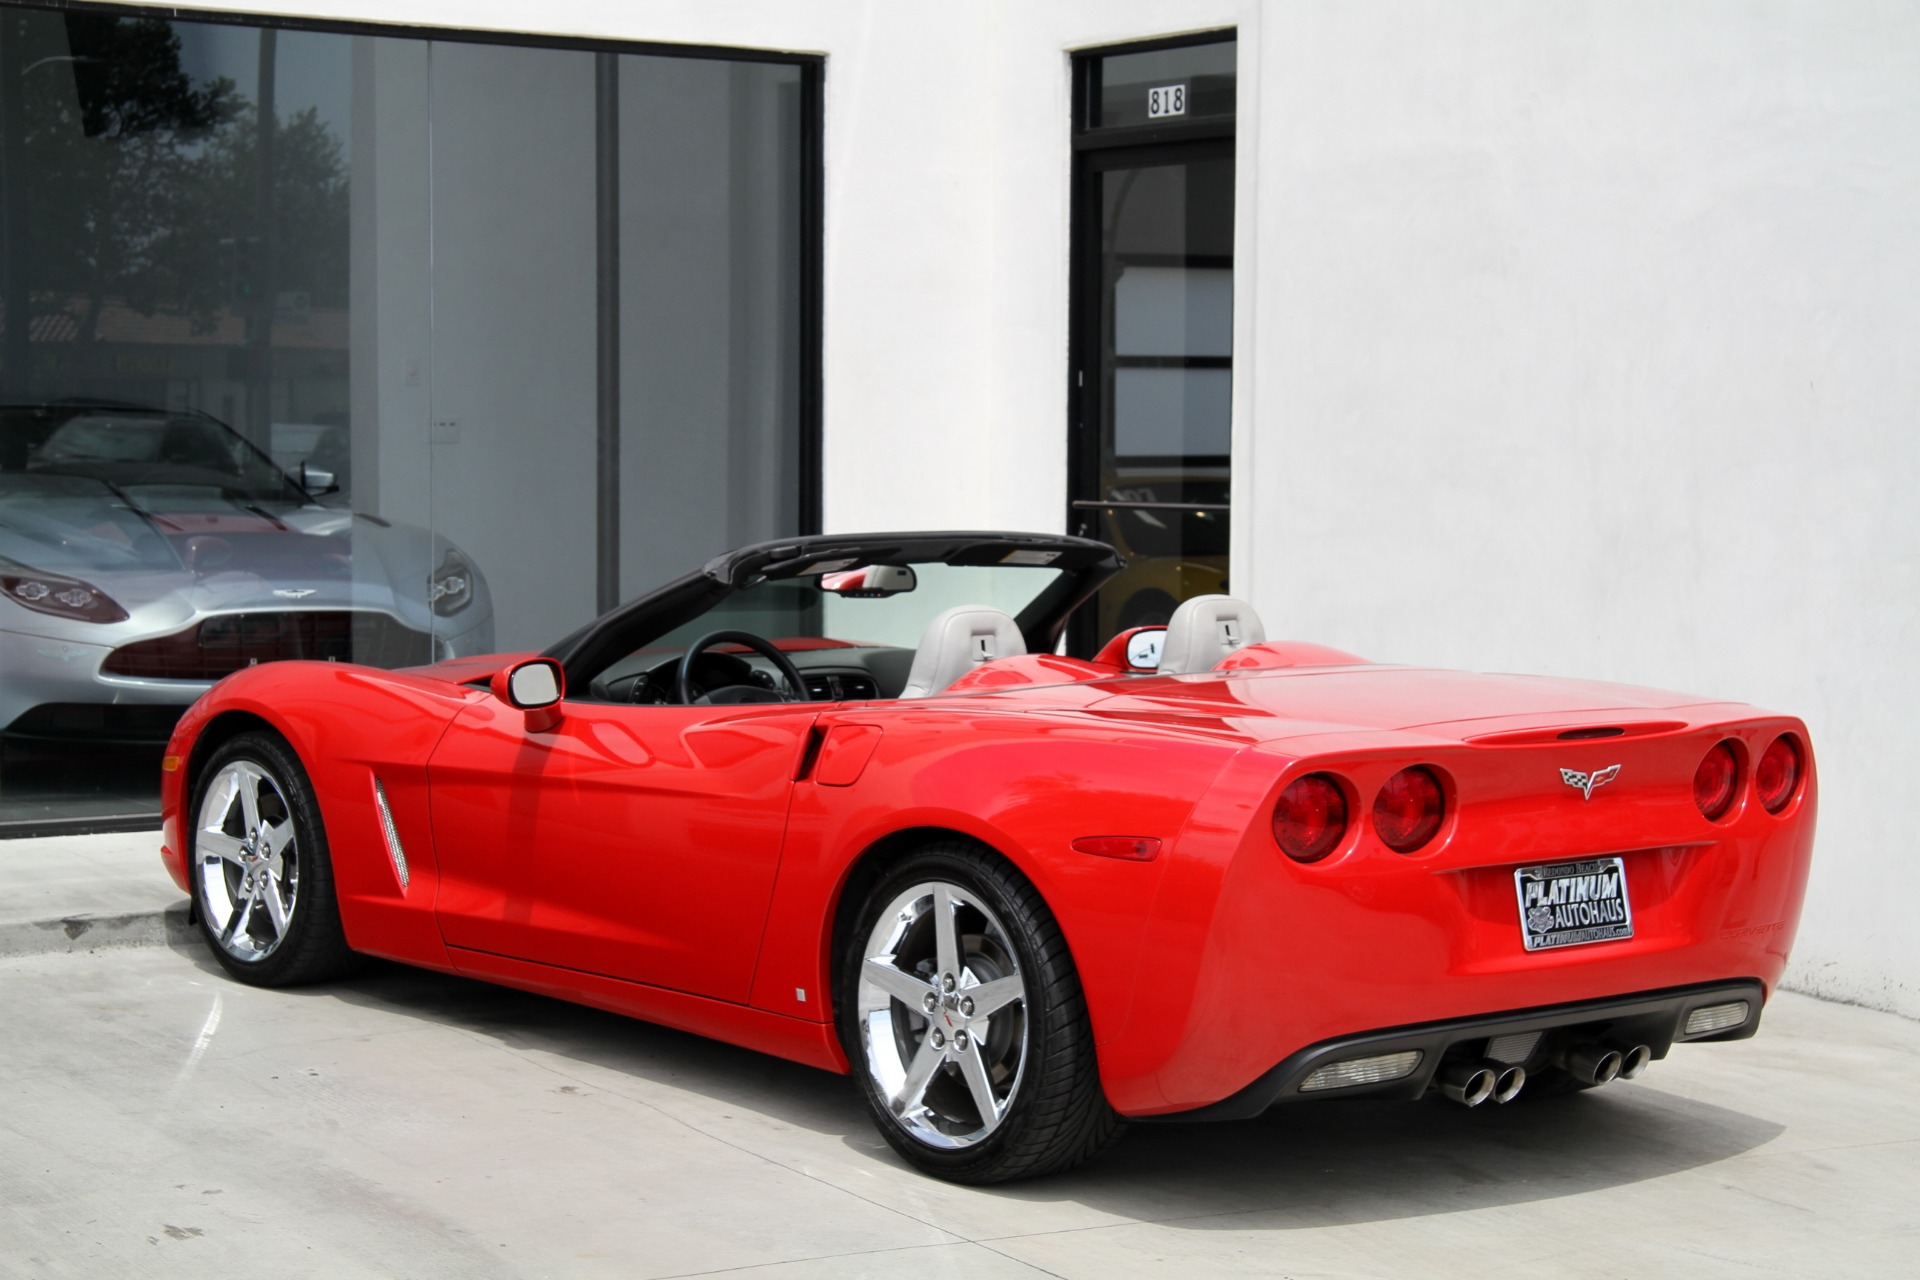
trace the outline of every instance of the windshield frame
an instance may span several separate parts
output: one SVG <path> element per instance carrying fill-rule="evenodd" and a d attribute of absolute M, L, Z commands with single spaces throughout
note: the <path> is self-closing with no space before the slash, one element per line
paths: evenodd
<path fill-rule="evenodd" d="M 1125 566 L 1118 553 L 1106 543 L 1063 535 L 1025 533 L 924 531 L 854 535 L 822 535 L 758 543 L 717 557 L 698 570 L 610 612 L 558 641 L 541 655 L 561 663 L 568 688 L 583 687 L 610 664 L 707 614 L 722 600 L 762 580 L 816 575 L 824 566 L 849 567 L 854 564 L 988 566 L 1020 563 L 1009 556 L 1031 557 L 1030 563 L 1059 571 L 1058 576 L 1014 617 L 1030 652 L 1047 653 L 1056 648 L 1071 613 Z"/>

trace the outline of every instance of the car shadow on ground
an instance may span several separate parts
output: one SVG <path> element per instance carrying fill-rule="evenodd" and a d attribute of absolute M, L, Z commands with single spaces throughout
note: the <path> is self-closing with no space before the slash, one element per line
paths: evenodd
<path fill-rule="evenodd" d="M 1047 1205 L 1072 1203 L 1122 1218 L 1196 1229 L 1287 1229 L 1364 1223 L 1540 1201 L 1659 1178 L 1726 1160 L 1758 1148 L 1784 1131 L 1780 1123 L 1659 1089 L 1657 1062 L 1646 1079 L 1580 1094 L 1468 1109 L 1448 1102 L 1329 1102 L 1276 1107 L 1256 1120 L 1213 1124 L 1137 1123 L 1099 1159 L 1067 1175 L 962 1193 Z M 905 1173 L 906 1165 L 878 1138 L 850 1079 L 656 1025 L 478 981 L 374 961 L 350 980 L 274 993 L 292 999 L 337 1000 L 490 1038 L 515 1051 L 546 1054 L 624 1075 L 646 1087 L 677 1091 L 840 1141 L 851 1157 Z M 171 944 L 197 967 L 228 982 L 198 938 Z"/>

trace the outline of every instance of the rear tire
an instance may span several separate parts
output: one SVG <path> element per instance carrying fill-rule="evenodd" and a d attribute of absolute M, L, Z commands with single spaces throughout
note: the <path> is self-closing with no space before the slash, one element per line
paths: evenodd
<path fill-rule="evenodd" d="M 275 987 L 326 980 L 351 970 L 358 959 L 347 945 L 341 923 L 324 828 L 312 785 L 292 748 L 276 734 L 258 730 L 238 736 L 217 749 L 201 771 L 188 812 L 189 883 L 200 927 L 218 962 L 234 978 L 253 985 Z"/>
<path fill-rule="evenodd" d="M 926 845 L 888 870 L 860 905 L 842 960 L 837 1003 L 841 1036 L 875 1123 L 887 1141 L 916 1169 L 950 1181 L 984 1185 L 1060 1172 L 1088 1160 L 1116 1137 L 1123 1127 L 1102 1093 L 1086 1002 L 1065 940 L 1037 891 L 1013 867 L 979 846 L 955 840 Z"/>

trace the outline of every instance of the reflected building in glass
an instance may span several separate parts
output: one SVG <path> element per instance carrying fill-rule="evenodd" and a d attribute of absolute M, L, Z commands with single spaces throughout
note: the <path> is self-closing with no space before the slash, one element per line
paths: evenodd
<path fill-rule="evenodd" d="M 11 7 L 0 13 L 0 755 L 0 823 L 151 813 L 156 748 L 180 710 L 221 674 L 258 662 L 300 657 L 399 666 L 476 652 L 533 648 L 687 565 L 742 542 L 806 531 L 817 522 L 818 60 L 473 40 Z"/>

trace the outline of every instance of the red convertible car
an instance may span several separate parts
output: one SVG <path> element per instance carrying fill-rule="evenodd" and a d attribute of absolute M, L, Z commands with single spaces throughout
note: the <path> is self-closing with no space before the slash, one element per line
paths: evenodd
<path fill-rule="evenodd" d="M 918 1168 L 981 1183 L 1058 1171 L 1091 1156 L 1129 1120 L 1244 1117 L 1309 1099 L 1447 1097 L 1468 1106 L 1631 1079 L 1678 1043 L 1750 1037 L 1787 959 L 1808 873 L 1816 807 L 1813 760 L 1801 721 L 1738 704 L 1606 684 L 1377 665 L 1310 644 L 1270 641 L 1251 607 L 1217 594 L 1186 602 L 1165 626 L 1121 633 L 1090 661 L 1055 653 L 1067 616 L 1121 566 L 1105 544 L 1044 534 L 909 533 L 798 538 L 733 551 L 532 655 L 463 658 L 405 671 L 287 660 L 223 679 L 181 721 L 164 757 L 164 859 L 226 970 L 261 986 L 326 979 L 369 954 L 580 1001 L 857 1076 L 882 1134 Z"/>

